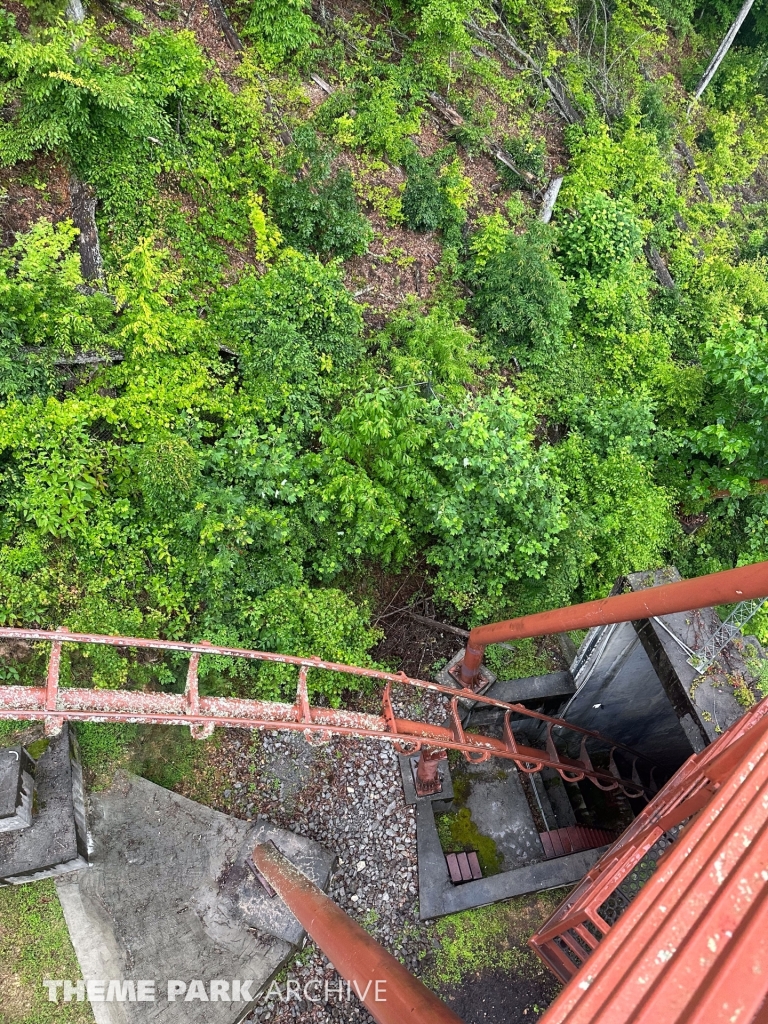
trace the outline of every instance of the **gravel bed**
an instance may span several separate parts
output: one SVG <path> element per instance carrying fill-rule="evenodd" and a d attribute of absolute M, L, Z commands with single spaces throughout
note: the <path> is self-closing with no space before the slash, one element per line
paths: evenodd
<path fill-rule="evenodd" d="M 434 946 L 431 926 L 419 922 L 415 814 L 405 803 L 397 755 L 390 744 L 370 739 L 337 738 L 313 747 L 299 734 L 275 732 L 252 736 L 233 732 L 224 738 L 218 761 L 230 778 L 219 809 L 246 818 L 263 818 L 320 842 L 339 858 L 328 891 L 329 896 L 418 977 L 427 966 Z M 289 966 L 286 976 L 298 982 L 302 995 L 306 982 L 321 982 L 308 991 L 322 994 L 327 980 L 330 1000 L 316 1003 L 296 999 L 264 1001 L 247 1019 L 262 1022 L 368 1022 L 373 1020 L 353 995 L 351 1001 L 338 999 L 339 978 L 321 951 L 310 940 Z M 396 715 L 414 715 L 420 713 L 435 721 L 445 720 L 445 709 L 439 695 L 423 692 L 394 702 Z M 285 976 L 277 981 L 285 995 Z"/>

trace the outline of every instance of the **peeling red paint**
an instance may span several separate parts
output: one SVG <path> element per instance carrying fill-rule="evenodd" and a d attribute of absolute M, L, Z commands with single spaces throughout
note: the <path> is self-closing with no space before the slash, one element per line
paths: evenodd
<path fill-rule="evenodd" d="M 717 1024 L 763 1020 L 768 990 L 768 831 L 768 698 L 764 699 L 701 753 L 693 755 L 650 803 L 530 941 L 532 947 L 567 986 L 543 1018 L 541 1024 Z M 677 838 L 664 850 L 653 873 L 613 925 L 600 912 L 621 882 L 632 874 L 654 844 L 673 826 L 682 826 Z"/>
<path fill-rule="evenodd" d="M 460 750 L 468 760 L 477 763 L 494 756 L 514 761 L 525 772 L 535 772 L 550 766 L 569 782 L 586 777 L 603 789 L 620 789 L 629 796 L 642 795 L 644 788 L 609 771 L 594 768 L 586 751 L 585 741 L 588 736 L 602 742 L 611 752 L 618 748 L 636 757 L 637 753 L 596 733 L 528 709 L 519 704 L 510 704 L 462 689 L 397 674 L 309 658 L 217 646 L 207 642 L 189 643 L 141 638 L 6 628 L 0 628 L 0 637 L 52 643 L 46 687 L 0 686 L 0 718 L 43 720 L 47 731 L 58 731 L 63 721 L 118 722 L 187 725 L 195 738 L 207 738 L 216 727 L 302 731 L 309 742 L 325 741 L 332 735 L 368 736 L 390 742 L 401 752 Z M 104 690 L 58 686 L 62 642 L 189 653 L 190 657 L 184 694 Z M 200 658 L 208 654 L 295 665 L 299 670 L 295 704 L 198 695 L 198 671 Z M 307 675 L 309 668 L 384 680 L 381 716 L 309 705 Z M 451 696 L 449 727 L 395 717 L 390 693 L 392 684 L 428 689 Z M 504 739 L 464 732 L 459 714 L 458 699 L 469 699 L 505 710 Z M 513 713 L 548 723 L 547 750 L 517 744 L 510 723 Z M 554 725 L 578 733 L 583 738 L 579 760 L 560 755 L 551 738 Z"/>

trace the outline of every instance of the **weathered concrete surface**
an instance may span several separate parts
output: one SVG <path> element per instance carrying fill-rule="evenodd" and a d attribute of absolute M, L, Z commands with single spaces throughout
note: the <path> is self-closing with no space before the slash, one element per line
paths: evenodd
<path fill-rule="evenodd" d="M 575 673 L 577 692 L 559 713 L 559 717 L 599 733 L 608 738 L 637 750 L 659 765 L 670 775 L 693 752 L 693 748 L 641 643 L 632 623 L 620 623 L 591 630 L 582 647 L 582 651 L 592 639 L 594 645 Z M 567 751 L 575 756 L 578 751 L 578 739 L 562 733 L 560 743 L 567 738 L 574 747 Z M 604 748 L 590 745 L 593 752 Z"/>
<path fill-rule="evenodd" d="M 577 820 L 562 779 L 558 773 L 552 769 L 547 768 L 540 772 L 531 774 L 529 779 L 539 796 L 547 826 L 551 829 L 572 826 L 577 824 Z"/>
<path fill-rule="evenodd" d="M 58 880 L 57 887 L 84 979 L 155 980 L 157 997 L 154 1002 L 93 1003 L 97 1024 L 133 1024 L 139 1022 L 231 1024 L 242 1016 L 250 1003 L 167 1001 L 168 980 L 209 982 L 214 979 L 251 981 L 250 992 L 253 998 L 285 962 L 305 933 L 278 897 L 269 898 L 244 865 L 253 846 L 269 839 L 321 887 L 327 886 L 334 856 L 320 845 L 262 822 L 253 824 L 219 813 L 137 777 L 119 773 L 109 791 L 91 794 L 92 868 Z"/>
<path fill-rule="evenodd" d="M 442 685 L 459 688 L 459 684 L 451 671 L 460 664 L 464 656 L 464 650 L 462 647 L 435 676 L 435 681 Z M 479 668 L 480 683 L 475 691 L 483 695 L 496 681 L 496 677 L 484 663 Z M 475 706 L 475 702 L 465 698 L 460 698 L 459 705 L 470 708 Z"/>
<path fill-rule="evenodd" d="M 455 886 L 451 884 L 431 806 L 417 803 L 416 813 L 419 880 L 419 912 L 421 920 L 427 920 L 464 910 L 496 902 L 516 896 L 578 882 L 605 851 L 605 847 L 520 867 L 478 880 Z"/>
<path fill-rule="evenodd" d="M 35 780 L 37 803 L 31 825 L 20 830 L 0 833 L 0 885 L 19 884 L 76 870 L 87 865 L 88 847 L 81 772 L 75 740 L 65 724 L 60 734 L 54 737 L 36 763 Z"/>
<path fill-rule="evenodd" d="M 544 852 L 518 772 L 512 764 L 492 760 L 483 764 L 466 767 L 471 782 L 466 804 L 480 833 L 493 839 L 499 852 L 503 857 L 504 870 L 511 870 L 545 858 Z"/>
<path fill-rule="evenodd" d="M 577 687 L 569 670 L 565 670 L 541 675 L 509 680 L 498 680 L 486 691 L 485 695 L 508 703 L 538 700 L 555 697 L 566 697 L 572 695 Z"/>
<path fill-rule="evenodd" d="M 32 762 L 21 745 L 0 749 L 0 833 L 14 831 L 28 827 L 32 822 L 32 806 L 34 787 Z"/>

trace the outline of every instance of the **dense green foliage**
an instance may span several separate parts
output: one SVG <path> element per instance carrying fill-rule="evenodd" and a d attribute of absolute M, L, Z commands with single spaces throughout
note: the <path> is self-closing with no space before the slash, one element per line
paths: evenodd
<path fill-rule="evenodd" d="M 759 168 L 768 144 L 761 23 L 751 22 L 689 118 L 686 96 L 733 11 L 622 0 L 610 12 L 574 2 L 502 3 L 522 49 L 540 57 L 576 113 L 575 122 L 545 134 L 558 116 L 539 74 L 520 73 L 483 39 L 495 10 L 464 0 L 371 4 L 370 18 L 312 20 L 309 4 L 254 0 L 228 9 L 246 44 L 234 67 L 210 56 L 190 29 L 137 8 L 121 8 L 121 29 L 99 17 L 74 26 L 39 4 L 22 31 L 7 13 L 0 24 L 0 158 L 16 231 L 0 254 L 0 622 L 217 641 L 366 664 L 379 634 L 360 595 L 372 573 L 418 571 L 445 613 L 467 624 L 606 593 L 618 574 L 674 561 L 689 575 L 768 556 L 768 494 L 755 483 L 768 475 L 768 238 Z M 95 685 L 181 688 L 184 662 L 137 663 L 107 649 L 65 658 L 65 671 Z M 94 190 L 107 278 L 97 288 L 83 281 L 63 180 L 76 174 Z M 291 670 L 210 660 L 201 675 L 208 692 L 286 695 L 295 683 Z M 493 137 L 542 183 L 559 170 L 566 175 L 551 225 L 536 221 L 538 195 L 485 154 Z M 440 90 L 464 118 L 449 145 L 427 118 L 431 90 Z M 676 286 L 661 288 L 645 258 L 652 247 L 663 254 Z M 338 703 L 344 681 L 310 676 L 311 689 Z M 677 515 L 703 512 L 707 522 L 687 537 Z M 309 82 L 312 71 L 332 81 L 331 95 Z"/>
<path fill-rule="evenodd" d="M 504 360 L 516 355 L 525 364 L 537 364 L 544 367 L 554 351 L 562 345 L 565 330 L 570 318 L 570 297 L 559 266 L 552 257 L 552 233 L 541 224 L 534 223 L 526 233 L 519 235 L 496 224 L 489 224 L 481 236 L 475 240 L 475 268 L 473 279 L 477 286 L 473 304 L 478 328 Z"/>
<path fill-rule="evenodd" d="M 307 251 L 345 258 L 365 252 L 371 232 L 368 222 L 358 211 L 350 172 L 345 168 L 331 172 L 331 153 L 323 150 L 313 132 L 301 132 L 283 162 L 283 173 L 276 175 L 270 187 L 270 200 L 273 216 L 288 243 Z"/>

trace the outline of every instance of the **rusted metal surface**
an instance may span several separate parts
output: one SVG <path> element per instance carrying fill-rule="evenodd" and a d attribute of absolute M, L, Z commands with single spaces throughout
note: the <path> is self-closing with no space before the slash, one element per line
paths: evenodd
<path fill-rule="evenodd" d="M 333 965 L 378 1024 L 462 1024 L 461 1019 L 330 899 L 270 843 L 255 847 L 253 858 L 256 867 L 278 894 Z"/>
<path fill-rule="evenodd" d="M 442 785 L 438 770 L 440 761 L 447 759 L 447 751 L 443 749 L 433 749 L 422 746 L 415 774 L 415 788 L 417 796 L 422 797 L 436 794 L 441 791 Z"/>
<path fill-rule="evenodd" d="M 216 727 L 302 731 L 310 742 L 327 740 L 332 735 L 366 736 L 393 743 L 398 752 L 406 754 L 427 750 L 459 749 L 469 761 L 480 763 L 494 756 L 514 761 L 524 771 L 533 773 L 550 766 L 569 782 L 587 778 L 604 790 L 620 789 L 631 798 L 647 792 L 637 780 L 620 779 L 609 769 L 595 768 L 586 750 L 588 737 L 605 747 L 611 764 L 614 750 L 619 749 L 637 758 L 637 753 L 594 732 L 530 710 L 519 704 L 511 704 L 461 689 L 397 674 L 309 658 L 217 646 L 206 642 L 188 643 L 139 638 L 0 627 L 0 637 L 53 644 L 46 687 L 0 686 L 0 718 L 44 721 L 48 733 L 60 730 L 63 720 L 187 725 L 197 739 L 209 736 Z M 184 694 L 60 687 L 58 677 L 62 644 L 103 644 L 123 649 L 135 648 L 188 653 L 190 657 Z M 299 669 L 296 698 L 293 704 L 231 698 L 200 696 L 197 683 L 200 656 L 215 655 L 295 665 Z M 306 675 L 310 669 L 333 671 L 357 677 L 366 676 L 387 682 L 382 696 L 383 712 L 381 716 L 309 705 Z M 394 714 L 391 693 L 393 683 L 441 692 L 450 698 L 448 727 L 400 718 Z M 503 739 L 463 731 L 458 701 L 469 698 L 505 711 Z M 544 721 L 548 727 L 547 750 L 519 744 L 511 728 L 514 715 Z M 551 736 L 554 729 L 568 730 L 583 737 L 579 759 L 571 759 L 559 753 Z"/>
<path fill-rule="evenodd" d="M 694 754 L 638 817 L 529 943 L 567 987 L 542 1019 L 542 1024 L 719 1024 L 757 1021 L 768 996 L 768 697 L 699 754 Z M 640 890 L 624 905 L 616 919 L 617 896 L 627 884 Z"/>
<path fill-rule="evenodd" d="M 462 684 L 471 689 L 478 675 L 486 646 L 492 643 L 642 619 L 723 604 L 731 604 L 768 595 L 768 561 L 752 565 L 630 593 L 478 627 L 470 631 L 460 675 Z"/>

